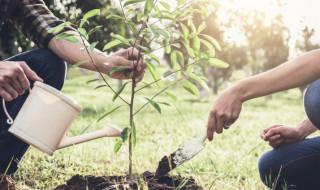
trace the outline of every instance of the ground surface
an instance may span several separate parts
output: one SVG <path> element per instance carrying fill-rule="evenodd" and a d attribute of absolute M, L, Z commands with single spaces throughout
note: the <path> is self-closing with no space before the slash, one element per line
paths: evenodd
<path fill-rule="evenodd" d="M 141 189 L 156 190 L 177 190 L 175 189 L 184 190 L 203 190 L 203 188 L 197 184 L 194 179 L 190 178 L 185 178 L 181 176 L 171 176 L 167 175 L 163 176 L 156 176 L 153 172 L 146 171 L 141 175 L 132 177 L 126 176 L 80 176 L 78 175 L 74 176 L 64 184 L 57 187 L 55 190 L 85 190 L 89 189 L 94 190 L 137 190 Z"/>
<path fill-rule="evenodd" d="M 255 190 L 264 189 L 259 180 L 257 169 L 257 162 L 260 155 L 270 148 L 260 140 L 259 135 L 261 130 L 273 124 L 294 124 L 303 119 L 304 115 L 299 91 L 294 90 L 289 92 L 274 95 L 272 101 L 265 102 L 265 98 L 255 100 L 244 105 L 242 115 L 236 124 L 224 134 L 216 137 L 214 141 L 206 146 L 205 150 L 191 161 L 174 171 L 173 175 L 179 174 L 185 177 L 193 177 L 204 189 L 219 190 L 223 189 L 232 190 Z M 21 164 L 21 168 L 15 177 L 18 183 L 18 190 L 31 189 L 53 189 L 59 185 L 64 183 L 73 176 L 78 174 L 86 176 L 88 175 L 99 176 L 125 175 L 128 167 L 127 154 L 127 147 L 123 148 L 118 154 L 113 154 L 113 147 L 115 140 L 106 138 L 57 151 L 52 158 L 32 148 L 26 155 Z M 210 97 L 208 101 L 197 102 L 188 100 L 193 97 L 178 89 L 180 100 L 174 103 L 182 114 L 172 107 L 163 107 L 163 113 L 161 116 L 150 106 L 136 118 L 136 122 L 138 138 L 133 161 L 135 173 L 142 173 L 146 171 L 155 171 L 159 159 L 176 149 L 179 145 L 191 136 L 199 134 L 201 128 L 205 125 L 209 109 L 215 97 Z M 74 77 L 66 82 L 64 92 L 70 95 L 80 102 L 84 110 L 81 116 L 74 124 L 69 132 L 69 135 L 79 134 L 102 113 L 115 107 L 111 100 L 113 95 L 106 89 L 93 90 L 94 84 L 86 85 L 86 81 L 93 78 L 92 77 Z M 100 128 L 106 123 L 111 122 L 115 123 L 121 127 L 127 127 L 127 110 L 123 109 L 115 113 L 101 122 L 93 125 L 88 131 Z M 155 92 L 150 89 L 141 94 L 137 101 L 140 105 L 145 101 L 144 96 L 151 95 Z M 162 100 L 168 99 L 164 97 Z"/>

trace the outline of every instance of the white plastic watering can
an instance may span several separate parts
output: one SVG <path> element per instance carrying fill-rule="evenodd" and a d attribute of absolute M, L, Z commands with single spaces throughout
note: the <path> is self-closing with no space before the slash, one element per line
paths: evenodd
<path fill-rule="evenodd" d="M 25 142 L 50 155 L 52 155 L 55 150 L 103 137 L 117 137 L 121 136 L 121 130 L 112 126 L 107 126 L 106 128 L 83 135 L 72 137 L 64 136 L 69 127 L 81 110 L 80 106 L 72 99 L 64 95 L 59 91 L 52 87 L 40 82 L 35 82 L 34 86 L 17 116 L 14 121 L 9 114 L 5 106 L 5 102 L 3 99 L 3 108 L 8 118 L 7 123 L 11 125 L 9 132 L 13 134 Z"/>

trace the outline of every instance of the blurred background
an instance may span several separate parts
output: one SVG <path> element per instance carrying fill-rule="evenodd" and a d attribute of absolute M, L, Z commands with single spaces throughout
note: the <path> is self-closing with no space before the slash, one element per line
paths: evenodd
<path fill-rule="evenodd" d="M 320 4 L 317 0 L 307 0 L 303 1 L 293 0 L 263 0 L 258 2 L 255 0 L 209 0 L 212 4 L 209 17 L 203 17 L 200 13 L 194 17 L 194 22 L 198 25 L 204 21 L 208 28 L 203 32 L 210 35 L 218 40 L 222 48 L 222 52 L 217 52 L 217 57 L 229 63 L 230 67 L 226 69 L 204 68 L 208 79 L 208 84 L 214 94 L 218 93 L 220 89 L 227 86 L 231 82 L 238 79 L 270 69 L 302 53 L 318 48 L 320 43 L 320 37 L 319 33 L 320 27 L 317 18 L 319 18 L 317 7 L 318 8 Z M 96 8 L 102 8 L 102 15 L 96 18 L 91 23 L 92 27 L 99 24 L 103 26 L 103 30 L 95 33 L 90 40 L 93 41 L 105 42 L 99 44 L 106 44 L 110 39 L 110 33 L 119 33 L 124 35 L 129 31 L 124 23 L 106 19 L 107 14 L 119 11 L 117 7 L 117 0 L 44 0 L 47 4 L 56 15 L 60 18 L 74 22 L 80 18 L 86 11 Z M 7 22 L 0 33 L 0 60 L 35 47 L 34 44 L 20 34 Z M 305 89 L 301 86 L 301 92 Z"/>

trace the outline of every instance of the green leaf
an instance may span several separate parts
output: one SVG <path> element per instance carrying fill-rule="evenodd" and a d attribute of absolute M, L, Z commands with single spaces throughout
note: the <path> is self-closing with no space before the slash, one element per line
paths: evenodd
<path fill-rule="evenodd" d="M 202 22 L 199 26 L 197 31 L 198 33 L 199 34 L 204 31 L 206 27 L 206 23 L 204 22 Z"/>
<path fill-rule="evenodd" d="M 48 33 L 58 34 L 59 33 L 66 27 L 71 25 L 71 23 L 69 22 L 62 22 L 64 23 L 57 25 L 59 26 L 52 27 L 54 28 L 49 29 Z"/>
<path fill-rule="evenodd" d="M 127 73 L 131 73 L 131 68 L 127 66 L 119 66 L 117 67 L 112 67 L 108 73 L 109 76 L 111 76 L 115 73 L 120 72 Z"/>
<path fill-rule="evenodd" d="M 197 32 L 196 28 L 193 21 L 190 19 L 189 21 L 188 19 L 188 24 L 191 28 L 193 34 L 196 34 Z"/>
<path fill-rule="evenodd" d="M 197 51 L 199 51 L 201 46 L 200 38 L 198 36 L 194 36 L 193 39 L 193 48 Z"/>
<path fill-rule="evenodd" d="M 221 51 L 221 47 L 218 41 L 212 37 L 208 35 L 204 34 L 199 34 L 202 36 L 212 43 L 216 48 L 218 51 Z"/>
<path fill-rule="evenodd" d="M 188 81 L 185 81 L 183 85 L 183 88 L 190 93 L 196 96 L 199 96 L 200 94 L 200 93 L 197 87 L 192 83 Z"/>
<path fill-rule="evenodd" d="M 204 77 L 199 76 L 191 72 L 189 72 L 187 73 L 188 77 L 189 77 L 193 80 L 198 82 L 206 91 L 210 92 L 210 89 L 207 84 L 205 80 L 204 82 L 204 78 L 203 80 Z"/>
<path fill-rule="evenodd" d="M 177 96 L 174 94 L 168 91 L 164 93 L 174 101 L 177 101 Z"/>
<path fill-rule="evenodd" d="M 88 35 L 89 36 L 95 32 L 102 28 L 103 27 L 99 25 L 99 26 L 94 27 L 93 29 L 89 30 Z"/>
<path fill-rule="evenodd" d="M 144 14 L 145 16 L 149 15 L 150 11 L 151 12 L 154 5 L 154 0 L 146 0 L 144 10 Z"/>
<path fill-rule="evenodd" d="M 136 127 L 134 122 L 133 121 L 133 125 L 131 129 L 131 141 L 134 146 L 136 146 Z"/>
<path fill-rule="evenodd" d="M 101 13 L 100 9 L 94 9 L 89 11 L 83 16 L 83 20 L 88 20 L 90 18 L 101 14 Z"/>
<path fill-rule="evenodd" d="M 85 24 L 89 24 L 89 21 L 82 19 L 80 19 L 80 23 L 79 26 L 81 29 L 84 25 Z"/>
<path fill-rule="evenodd" d="M 124 143 L 128 138 L 129 137 L 130 129 L 127 127 L 124 129 L 123 130 L 121 133 L 121 138 Z"/>
<path fill-rule="evenodd" d="M 150 51 L 148 47 L 143 46 L 139 44 L 137 44 L 138 49 L 142 51 L 142 52 L 146 54 L 149 53 L 150 53 Z"/>
<path fill-rule="evenodd" d="M 171 45 L 166 45 L 165 48 L 165 52 L 166 54 L 170 54 L 172 50 Z"/>
<path fill-rule="evenodd" d="M 148 101 L 158 112 L 159 113 L 161 114 L 161 108 L 159 104 L 151 99 L 147 98 L 146 98 Z"/>
<path fill-rule="evenodd" d="M 161 76 L 160 75 L 158 71 L 157 71 L 155 67 L 152 63 L 146 62 L 148 71 L 149 71 L 154 81 L 159 80 Z M 158 81 L 157 84 L 159 87 L 162 87 L 163 85 L 161 81 Z"/>
<path fill-rule="evenodd" d="M 189 30 L 186 25 L 182 24 L 181 22 L 180 24 L 183 34 L 184 39 L 188 39 L 189 35 Z"/>
<path fill-rule="evenodd" d="M 121 87 L 114 95 L 112 101 L 114 102 L 119 96 L 120 95 L 127 85 L 128 83 L 129 85 L 129 82 L 125 82 L 127 83 L 124 83 Z"/>
<path fill-rule="evenodd" d="M 201 43 L 211 52 L 214 52 L 215 50 L 214 46 L 209 42 L 207 40 L 201 39 L 200 38 Z"/>
<path fill-rule="evenodd" d="M 96 121 L 99 122 L 106 117 L 116 111 L 123 106 L 118 106 L 109 111 L 105 113 L 101 116 L 100 115 L 99 119 Z"/>
<path fill-rule="evenodd" d="M 225 69 L 229 67 L 229 64 L 219 59 L 215 58 L 209 58 L 208 62 L 210 65 L 211 66 Z"/>
<path fill-rule="evenodd" d="M 170 34 L 167 30 L 160 28 L 159 27 L 155 25 L 151 25 L 150 28 L 151 32 L 156 36 L 161 36 L 159 35 L 163 36 L 164 39 L 168 39 L 170 38 Z"/>
<path fill-rule="evenodd" d="M 103 51 L 105 51 L 117 46 L 123 43 L 123 42 L 117 39 L 115 40 L 114 40 L 108 43 L 104 46 Z"/>
<path fill-rule="evenodd" d="M 152 53 L 146 53 L 147 56 L 159 64 L 160 64 L 160 61 L 158 57 Z"/>
<path fill-rule="evenodd" d="M 101 80 L 99 79 L 93 79 L 86 82 L 88 84 Z"/>
<path fill-rule="evenodd" d="M 80 21 L 80 28 L 82 28 L 85 23 L 89 23 L 88 20 L 89 19 L 93 17 L 101 14 L 101 13 L 100 9 L 94 9 L 92 10 L 91 10 L 84 14 L 84 15 Z"/>
<path fill-rule="evenodd" d="M 164 1 L 160 1 L 160 3 L 162 6 L 164 8 L 168 10 L 170 10 L 170 4 Z"/>
<path fill-rule="evenodd" d="M 189 44 L 185 43 L 183 43 L 186 49 L 189 56 L 194 57 L 195 57 L 195 53 L 193 49 L 191 48 Z"/>
<path fill-rule="evenodd" d="M 207 83 L 203 80 L 199 81 L 199 84 L 208 92 L 210 92 L 210 89 Z"/>
<path fill-rule="evenodd" d="M 146 1 L 144 0 L 128 0 L 124 3 L 124 7 L 128 6 L 129 5 L 138 3 Z"/>
<path fill-rule="evenodd" d="M 94 88 L 95 90 L 105 87 L 107 87 L 107 85 L 103 84 L 101 85 L 99 85 Z"/>
<path fill-rule="evenodd" d="M 170 103 L 164 102 L 158 102 L 158 104 L 160 104 L 170 107 L 172 105 Z"/>
<path fill-rule="evenodd" d="M 89 37 L 85 29 L 83 28 L 78 28 L 78 32 L 82 35 L 80 36 L 83 36 L 87 41 Z"/>
<path fill-rule="evenodd" d="M 111 14 L 107 16 L 106 19 L 119 20 L 124 20 L 124 17 L 123 17 L 119 15 L 113 14 Z"/>
<path fill-rule="evenodd" d="M 114 153 L 118 153 L 121 148 L 123 144 L 123 141 L 121 139 L 117 139 L 115 144 L 113 148 Z"/>
<path fill-rule="evenodd" d="M 98 43 L 100 42 L 97 41 L 92 43 L 91 43 L 88 49 L 89 49 L 90 52 L 94 52 L 93 51 Z"/>
<path fill-rule="evenodd" d="M 170 59 L 171 65 L 177 64 L 177 52 L 176 51 L 172 51 L 170 55 Z"/>
<path fill-rule="evenodd" d="M 186 64 L 185 63 L 185 61 L 183 53 L 179 51 L 176 51 L 177 57 L 178 64 L 179 63 L 182 65 Z"/>
<path fill-rule="evenodd" d="M 116 35 L 113 35 L 113 39 L 114 38 L 120 41 L 125 44 L 129 45 L 130 44 L 129 40 L 122 36 L 118 34 L 114 34 Z"/>
<path fill-rule="evenodd" d="M 79 42 L 78 38 L 75 38 L 77 37 L 73 34 L 65 33 L 66 32 L 62 33 L 61 33 L 54 37 L 58 40 L 64 40 L 68 41 L 72 43 L 76 43 Z"/>

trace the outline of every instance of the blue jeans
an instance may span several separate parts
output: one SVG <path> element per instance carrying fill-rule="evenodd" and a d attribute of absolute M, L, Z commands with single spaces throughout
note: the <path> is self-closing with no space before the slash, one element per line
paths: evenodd
<path fill-rule="evenodd" d="M 38 49 L 23 53 L 10 58 L 6 61 L 23 61 L 45 81 L 43 82 L 55 88 L 60 90 L 62 87 L 64 82 L 66 69 L 65 62 L 59 58 L 54 54 L 50 51 L 46 49 Z M 8 132 L 9 126 L 6 122 L 7 118 L 1 105 L 0 112 L 0 174 L 3 173 L 7 170 L 7 174 L 13 174 L 17 169 L 18 164 L 22 157 L 28 149 L 29 145 L 23 142 Z M 14 119 L 21 108 L 28 94 L 24 95 L 19 97 L 11 102 L 7 103 L 7 107 L 8 111 Z"/>
<path fill-rule="evenodd" d="M 316 137 L 307 139 L 291 144 L 280 147 L 267 152 L 259 159 L 259 170 L 261 179 L 265 185 L 274 190 L 320 190 L 320 137 Z M 310 85 L 305 94 L 304 99 L 305 110 L 308 117 L 315 126 L 320 129 L 320 80 L 317 80 Z"/>

